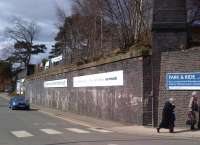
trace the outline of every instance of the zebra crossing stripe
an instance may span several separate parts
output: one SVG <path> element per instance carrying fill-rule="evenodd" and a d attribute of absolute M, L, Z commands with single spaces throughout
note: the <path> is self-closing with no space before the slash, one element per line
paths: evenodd
<path fill-rule="evenodd" d="M 75 128 L 66 128 L 66 130 L 77 133 L 89 133 L 91 132 L 86 130 Z"/>
<path fill-rule="evenodd" d="M 41 131 L 47 134 L 53 135 L 56 134 L 62 134 L 62 132 L 52 129 L 40 129 Z"/>
<path fill-rule="evenodd" d="M 11 131 L 11 133 L 15 136 L 19 138 L 25 138 L 34 136 L 34 135 L 26 131 Z"/>
<path fill-rule="evenodd" d="M 103 133 L 109 133 L 113 131 L 111 131 L 100 128 L 88 128 L 88 130 L 86 130 L 75 128 L 66 128 L 66 130 L 76 133 L 84 134 L 91 133 L 91 131 L 93 131 Z M 15 136 L 19 138 L 25 138 L 34 136 L 34 135 L 26 131 L 22 130 L 23 131 L 11 131 L 11 133 Z M 51 135 L 62 134 L 62 132 L 52 129 L 46 128 L 48 129 L 41 129 L 39 130 L 47 134 Z"/>
<path fill-rule="evenodd" d="M 90 128 L 88 129 L 96 132 L 105 133 L 111 133 L 112 131 L 107 130 L 100 128 Z"/>

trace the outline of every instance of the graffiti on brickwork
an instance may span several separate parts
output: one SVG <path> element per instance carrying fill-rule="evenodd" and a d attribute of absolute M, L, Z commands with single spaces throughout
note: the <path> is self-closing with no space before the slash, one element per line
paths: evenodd
<path fill-rule="evenodd" d="M 140 97 L 130 96 L 131 100 L 131 104 L 132 106 L 136 106 L 142 103 L 142 97 Z"/>
<path fill-rule="evenodd" d="M 93 89 L 92 92 L 93 100 L 95 105 L 97 105 L 97 90 Z"/>
<path fill-rule="evenodd" d="M 149 99 L 151 98 L 145 98 L 143 101 L 143 105 L 146 106 L 148 106 L 151 100 Z"/>

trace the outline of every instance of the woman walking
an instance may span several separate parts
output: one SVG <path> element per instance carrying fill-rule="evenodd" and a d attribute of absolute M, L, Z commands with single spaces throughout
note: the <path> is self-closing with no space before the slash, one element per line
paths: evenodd
<path fill-rule="evenodd" d="M 162 120 L 158 128 L 157 127 L 157 132 L 159 133 L 161 128 L 169 129 L 169 132 L 172 133 L 174 132 L 174 128 L 175 124 L 174 125 L 175 119 L 175 111 L 174 113 L 175 105 L 172 103 L 174 103 L 174 99 L 172 98 L 171 98 L 167 101 L 166 102 L 163 109 L 162 116 Z"/>
<path fill-rule="evenodd" d="M 196 92 L 192 92 L 192 98 L 191 96 L 190 101 L 188 107 L 189 107 L 188 120 L 189 123 L 187 123 L 191 125 L 190 126 L 191 130 L 194 130 L 195 128 L 195 126 L 197 122 L 197 114 L 199 110 L 199 108 L 197 94 Z"/>

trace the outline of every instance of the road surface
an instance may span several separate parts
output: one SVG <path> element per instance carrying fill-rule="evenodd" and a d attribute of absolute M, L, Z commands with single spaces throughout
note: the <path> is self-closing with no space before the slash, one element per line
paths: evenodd
<path fill-rule="evenodd" d="M 36 110 L 26 111 L 18 111 L 20 110 L 12 111 L 7 108 L 8 101 L 0 97 L 0 145 L 166 145 L 200 145 L 200 140 L 180 139 L 162 138 L 154 137 L 138 136 L 123 134 L 116 133 L 106 129 L 102 130 L 103 129 L 90 128 L 67 122 L 58 118 L 51 117 Z"/>

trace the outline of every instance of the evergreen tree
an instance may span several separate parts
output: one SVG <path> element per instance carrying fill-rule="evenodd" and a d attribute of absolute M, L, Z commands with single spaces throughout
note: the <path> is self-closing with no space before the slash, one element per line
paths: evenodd
<path fill-rule="evenodd" d="M 34 44 L 34 39 L 35 41 L 39 32 L 38 26 L 34 22 L 30 22 L 17 18 L 16 18 L 13 23 L 13 26 L 6 29 L 6 35 L 10 38 L 15 41 L 14 48 L 14 50 L 8 58 L 7 60 L 13 63 L 24 63 L 26 69 L 30 62 L 30 60 L 32 55 L 35 55 L 40 53 L 44 53 L 44 51 L 46 48 L 46 46 L 42 44 Z"/>

